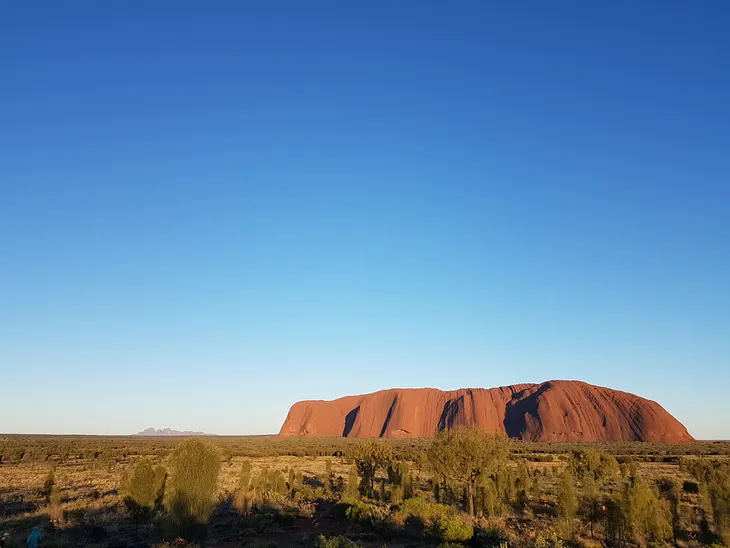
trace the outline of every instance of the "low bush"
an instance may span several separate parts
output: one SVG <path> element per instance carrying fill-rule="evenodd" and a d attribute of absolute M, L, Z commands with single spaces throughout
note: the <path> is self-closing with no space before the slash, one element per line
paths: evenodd
<path fill-rule="evenodd" d="M 355 499 L 346 499 L 342 501 L 345 506 L 345 516 L 349 521 L 354 522 L 374 523 L 384 521 L 388 515 L 388 509 L 374 504 L 368 503 Z"/>
<path fill-rule="evenodd" d="M 565 548 L 565 542 L 559 538 L 558 534 L 554 531 L 549 531 L 547 532 L 538 532 L 535 538 L 534 544 L 534 548 Z"/>
<path fill-rule="evenodd" d="M 429 529 L 432 534 L 442 540 L 448 542 L 464 542 L 472 538 L 474 531 L 474 527 L 472 522 L 457 514 L 455 515 L 445 515 L 440 517 L 433 523 Z"/>
<path fill-rule="evenodd" d="M 458 511 L 453 507 L 437 503 L 432 503 L 419 497 L 406 500 L 398 506 L 397 510 L 393 513 L 392 518 L 395 524 L 402 526 L 407 521 L 415 518 L 421 521 L 424 525 L 429 526 L 434 524 L 439 518 L 448 516 L 457 515 Z"/>
<path fill-rule="evenodd" d="M 361 545 L 343 536 L 336 536 L 326 537 L 323 535 L 319 535 L 315 540 L 313 544 L 314 548 L 360 548 Z"/>

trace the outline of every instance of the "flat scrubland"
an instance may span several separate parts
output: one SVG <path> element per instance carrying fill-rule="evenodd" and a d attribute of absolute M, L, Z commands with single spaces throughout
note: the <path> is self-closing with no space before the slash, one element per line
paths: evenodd
<path fill-rule="evenodd" d="M 0 435 L 0 533 L 10 533 L 5 546 L 24 546 L 27 534 L 37 525 L 44 532 L 42 546 L 255 546 L 345 547 L 368 546 L 477 546 L 672 546 L 728 545 L 730 538 L 730 442 L 703 442 L 679 445 L 635 443 L 534 443 L 513 441 L 506 444 L 478 436 L 459 445 L 453 440 L 416 439 L 383 441 L 336 438 L 218 437 L 199 438 L 211 458 L 205 461 L 181 450 L 182 438 Z M 185 486 L 186 474 L 199 484 Z M 201 496 L 202 505 L 183 498 Z M 206 493 L 205 476 L 213 482 Z"/>

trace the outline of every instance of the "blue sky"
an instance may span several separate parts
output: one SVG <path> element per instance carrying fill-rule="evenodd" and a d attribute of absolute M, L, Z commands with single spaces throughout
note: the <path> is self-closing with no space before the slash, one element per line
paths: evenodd
<path fill-rule="evenodd" d="M 699 438 L 730 438 L 730 106 L 730 5 L 726 2 L 346 2 L 1 2 L 0 20 L 0 432 L 130 433 L 151 425 L 229 434 L 276 432 L 296 399 L 325 399 L 397 386 L 483 387 L 568 377 L 625 390 L 659 401 Z"/>

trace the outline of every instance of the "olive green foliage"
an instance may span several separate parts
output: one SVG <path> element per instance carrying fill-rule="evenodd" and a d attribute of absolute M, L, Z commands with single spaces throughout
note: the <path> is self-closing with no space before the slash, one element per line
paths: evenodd
<path fill-rule="evenodd" d="M 620 464 L 619 469 L 622 479 L 629 482 L 632 486 L 634 484 L 638 476 L 638 467 L 637 463 L 633 458 L 627 461 Z"/>
<path fill-rule="evenodd" d="M 323 535 L 319 535 L 313 544 L 313 548 L 360 548 L 361 545 L 343 536 L 334 536 L 326 537 Z"/>
<path fill-rule="evenodd" d="M 487 433 L 477 428 L 457 428 L 440 432 L 431 443 L 427 454 L 430 465 L 436 474 L 444 478 L 464 485 L 467 490 L 467 502 L 470 515 L 475 515 L 474 494 L 481 477 L 491 475 L 504 465 L 509 454 L 510 442 L 505 435 Z"/>
<path fill-rule="evenodd" d="M 542 488 L 540 478 L 537 474 L 532 477 L 530 488 L 530 495 L 533 500 L 539 501 L 542 495 Z"/>
<path fill-rule="evenodd" d="M 484 515 L 491 517 L 501 516 L 505 510 L 505 506 L 499 495 L 495 482 L 490 477 L 483 477 L 478 491 L 479 497 L 479 508 Z"/>
<path fill-rule="evenodd" d="M 412 488 L 410 474 L 410 467 L 407 462 L 399 461 L 395 461 L 388 464 L 387 471 L 388 478 L 391 484 L 391 496 L 390 503 L 397 504 L 401 502 L 405 498 L 412 496 Z"/>
<path fill-rule="evenodd" d="M 681 495 L 681 490 L 678 482 L 674 478 L 664 477 L 658 479 L 657 484 L 660 496 L 667 502 L 671 518 L 672 532 L 673 538 L 675 545 L 681 529 L 682 508 Z"/>
<path fill-rule="evenodd" d="M 270 498 L 273 496 L 286 494 L 287 490 L 286 479 L 280 470 L 272 469 L 265 465 L 261 470 L 257 476 L 251 481 L 251 487 L 258 498 Z"/>
<path fill-rule="evenodd" d="M 345 496 L 349 498 L 356 498 L 358 495 L 358 483 L 360 480 L 358 474 L 358 470 L 356 464 L 352 463 L 354 464 L 351 466 L 345 491 Z"/>
<path fill-rule="evenodd" d="M 671 514 L 668 501 L 660 499 L 656 491 L 649 485 L 638 480 L 628 491 L 628 518 L 634 541 L 642 547 L 652 542 L 661 542 L 671 537 L 672 533 L 671 522 Z"/>
<path fill-rule="evenodd" d="M 606 535 L 607 540 L 614 545 L 623 545 L 630 531 L 628 511 L 628 486 L 624 486 L 623 491 L 606 496 L 603 501 L 603 505 L 605 508 L 604 516 Z"/>
<path fill-rule="evenodd" d="M 53 489 L 55 485 L 55 474 L 53 469 L 48 472 L 48 473 L 44 481 L 43 490 L 44 496 L 49 503 L 50 501 L 50 496 Z"/>
<path fill-rule="evenodd" d="M 568 465 L 571 471 L 572 475 L 580 481 L 584 481 L 590 476 L 598 486 L 602 485 L 605 481 L 617 475 L 620 469 L 618 462 L 615 457 L 607 453 L 590 449 L 575 449 L 569 454 Z"/>
<path fill-rule="evenodd" d="M 251 461 L 247 459 L 242 462 L 242 463 L 238 478 L 238 483 L 237 488 L 242 491 L 245 492 L 249 490 L 250 483 L 251 479 Z"/>
<path fill-rule="evenodd" d="M 511 546 L 559 544 L 560 537 L 577 546 L 634 546 L 641 544 L 661 546 L 675 538 L 679 546 L 719 543 L 728 529 L 728 502 L 725 470 L 730 443 L 698 443 L 674 447 L 656 444 L 606 443 L 576 444 L 570 442 L 538 443 L 514 441 L 505 465 L 481 470 L 473 491 L 475 523 L 499 525 L 508 531 Z M 240 541 L 259 547 L 292 540 L 295 528 L 311 544 L 319 532 L 349 531 L 375 547 L 385 542 L 412 547 L 419 543 L 461 545 L 442 537 L 459 538 L 460 511 L 468 508 L 468 484 L 437 473 L 426 458 L 432 439 L 381 440 L 392 449 L 392 455 L 372 476 L 375 499 L 341 504 L 345 486 L 349 484 L 354 499 L 361 478 L 352 460 L 358 440 L 310 438 L 212 438 L 207 440 L 237 463 L 248 457 L 290 456 L 250 463 L 245 482 L 236 476 L 239 470 L 226 467 L 226 476 L 217 486 L 216 500 L 224 501 L 233 490 L 234 502 L 240 482 L 245 485 L 250 504 L 241 516 L 231 515 L 223 508 L 216 514 L 213 545 Z M 18 511 L 34 506 L 57 520 L 56 538 L 47 537 L 49 545 L 73 546 L 87 543 L 86 538 L 70 538 L 83 528 L 107 528 L 107 544 L 123 545 L 131 541 L 132 523 L 120 520 L 119 504 L 139 462 L 172 463 L 171 452 L 180 439 L 92 438 L 20 438 L 0 436 L 0 473 L 10 481 L 2 502 L 15 512 L 15 485 L 32 485 L 20 495 L 26 497 Z M 582 522 L 556 517 L 560 476 L 565 468 L 571 469 Z M 167 520 L 160 520 L 161 532 L 146 529 L 138 544 L 150 544 L 160 532 L 168 539 Z M 467 543 L 470 548 L 497 546 L 505 541 L 481 540 L 477 529 Z M 157 497 L 169 510 L 175 469 L 170 466 L 170 482 Z M 119 498 L 110 492 L 115 471 L 127 470 L 127 477 L 118 486 Z M 320 521 L 340 511 L 358 524 Z M 15 532 L 17 519 L 9 514 L 4 521 L 15 543 L 21 536 Z M 12 475 L 17 462 L 24 478 L 16 483 Z M 43 480 L 51 468 L 55 469 L 52 486 Z M 622 462 L 625 482 L 616 473 L 616 462 Z M 443 504 L 431 506 L 431 488 Z M 86 483 L 84 473 L 103 472 Z M 316 518 L 303 529 L 299 518 Z M 619 461 L 601 457 L 602 452 L 615 456 Z M 423 537 L 423 533 L 438 534 L 439 539 Z M 589 524 L 594 533 L 595 541 L 589 541 Z M 22 516 L 23 526 L 35 518 Z M 350 463 L 354 479 L 347 480 Z M 559 532 L 551 542 L 550 530 Z M 42 509 L 43 499 L 53 502 Z M 574 532 L 568 537 L 568 521 Z M 534 509 L 534 520 L 526 514 Z M 310 476 L 302 483 L 303 472 Z"/>
<path fill-rule="evenodd" d="M 498 496 L 503 501 L 510 504 L 516 497 L 515 483 L 510 469 L 502 466 L 494 476 L 495 484 Z"/>
<path fill-rule="evenodd" d="M 216 492 L 220 467 L 220 456 L 215 446 L 208 442 L 193 437 L 182 442 L 170 456 L 170 463 L 171 471 L 167 493 L 166 505 L 173 524 L 179 527 L 206 523 L 213 509 L 216 498 Z"/>
<path fill-rule="evenodd" d="M 588 474 L 583 481 L 583 486 L 581 500 L 581 513 L 590 526 L 590 535 L 592 539 L 594 535 L 594 525 L 601 519 L 601 494 L 596 481 L 592 474 Z"/>
<path fill-rule="evenodd" d="M 528 490 L 522 489 L 518 491 L 516 499 L 516 506 L 519 512 L 523 515 L 528 509 L 530 500 L 529 497 Z"/>
<path fill-rule="evenodd" d="M 326 472 L 325 488 L 325 492 L 330 495 L 340 494 L 342 493 L 338 493 L 339 489 L 338 490 L 337 480 L 334 473 L 332 469 L 332 459 L 328 458 L 325 463 Z"/>
<path fill-rule="evenodd" d="M 559 537 L 557 533 L 554 531 L 543 532 L 541 531 L 536 534 L 534 544 L 534 548 L 564 548 L 565 544 Z"/>
<path fill-rule="evenodd" d="M 343 502 L 346 506 L 345 516 L 349 521 L 370 524 L 378 523 L 383 521 L 388 517 L 388 512 L 386 508 L 382 506 L 362 501 L 358 499 L 344 499 Z"/>
<path fill-rule="evenodd" d="M 233 500 L 234 507 L 240 512 L 247 512 L 252 509 L 253 495 L 251 492 L 251 461 L 247 459 L 242 463 L 238 478 L 236 489 Z"/>
<path fill-rule="evenodd" d="M 0 441 L 0 461 L 4 464 L 21 460 L 25 462 L 49 462 L 64 463 L 77 461 L 122 460 L 130 456 L 165 457 L 177 446 L 179 439 L 151 437 L 109 437 L 6 435 Z M 208 440 L 220 448 L 221 453 L 254 458 L 292 455 L 301 456 L 334 456 L 342 454 L 349 456 L 349 449 L 355 442 L 352 438 L 334 437 L 280 437 L 243 436 L 214 438 Z M 648 462 L 675 462 L 682 455 L 698 456 L 730 455 L 730 442 L 700 442 L 689 444 L 669 444 L 634 442 L 599 442 L 591 444 L 591 448 L 612 454 L 623 459 L 630 454 L 635 461 Z M 514 454 L 534 462 L 554 461 L 557 455 L 568 455 L 573 449 L 585 449 L 585 443 L 580 442 L 550 443 L 520 441 L 514 444 Z M 397 458 L 417 463 L 430 444 L 430 439 L 405 438 L 387 440 Z"/>
<path fill-rule="evenodd" d="M 430 502 L 420 497 L 415 497 L 403 501 L 392 514 L 393 521 L 398 525 L 402 525 L 411 520 L 417 520 L 425 526 L 432 526 L 440 517 L 456 515 L 458 512 L 454 507 L 443 504 Z"/>
<path fill-rule="evenodd" d="M 474 529 L 473 523 L 459 514 L 447 514 L 437 518 L 429 528 L 429 532 L 440 539 L 447 542 L 464 542 L 471 539 Z"/>
<path fill-rule="evenodd" d="M 524 460 L 520 460 L 517 466 L 511 470 L 510 479 L 513 485 L 512 491 L 514 494 L 514 500 L 517 510 L 523 515 L 528 508 L 530 499 L 531 482 L 528 468 Z"/>
<path fill-rule="evenodd" d="M 122 495 L 125 504 L 134 517 L 135 523 L 135 531 L 138 526 L 139 522 L 151 515 L 159 496 L 160 492 L 164 488 L 163 484 L 165 476 L 160 470 L 156 471 L 149 459 L 142 459 L 135 467 L 131 475 L 127 476 L 122 486 Z"/>
<path fill-rule="evenodd" d="M 367 440 L 359 442 L 353 447 L 352 454 L 358 473 L 361 478 L 360 487 L 360 494 L 371 499 L 374 495 L 374 483 L 377 472 L 388 465 L 393 458 L 393 452 L 391 446 L 384 442 L 379 440 Z"/>
<path fill-rule="evenodd" d="M 576 515 L 578 506 L 578 502 L 575 491 L 574 478 L 569 468 L 563 472 L 559 483 L 557 493 L 557 503 L 558 515 L 569 523 Z"/>
<path fill-rule="evenodd" d="M 703 503 L 712 517 L 716 534 L 719 536 L 725 546 L 730 546 L 730 463 L 719 463 L 695 458 L 691 459 L 684 459 L 681 463 L 683 468 L 690 472 L 701 484 L 700 492 L 702 493 Z"/>

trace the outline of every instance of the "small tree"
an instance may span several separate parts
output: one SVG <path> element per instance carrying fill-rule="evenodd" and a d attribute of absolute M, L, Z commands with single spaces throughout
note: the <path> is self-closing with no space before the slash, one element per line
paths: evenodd
<path fill-rule="evenodd" d="M 520 489 L 517 494 L 516 501 L 517 508 L 521 514 L 524 514 L 527 510 L 529 506 L 529 495 L 526 489 Z"/>
<path fill-rule="evenodd" d="M 234 507 L 240 512 L 244 512 L 250 510 L 251 497 L 249 491 L 250 491 L 251 475 L 251 462 L 248 460 L 244 460 L 242 464 L 238 479 L 236 490 L 234 497 Z M 293 472 L 292 468 L 289 472 Z"/>
<path fill-rule="evenodd" d="M 220 467 L 220 457 L 214 445 L 196 438 L 189 438 L 182 442 L 173 452 L 170 457 L 171 471 L 168 493 L 167 507 L 174 526 L 180 531 L 191 528 L 202 531 L 214 507 Z"/>
<path fill-rule="evenodd" d="M 402 477 L 403 497 L 405 500 L 414 496 L 414 483 L 413 476 L 411 472 L 410 464 L 406 461 L 402 461 L 400 465 Z"/>
<path fill-rule="evenodd" d="M 577 511 L 578 503 L 575 492 L 574 481 L 570 468 L 566 468 L 562 475 L 561 480 L 558 486 L 557 497 L 557 503 L 558 515 L 565 520 L 568 528 L 572 533 L 572 521 L 575 517 Z"/>
<path fill-rule="evenodd" d="M 594 524 L 600 520 L 600 509 L 601 505 L 600 498 L 600 492 L 592 474 L 588 474 L 583 482 L 582 505 L 582 512 L 584 517 L 589 524 L 591 539 L 594 535 Z"/>
<path fill-rule="evenodd" d="M 481 491 L 481 497 L 482 511 L 489 517 L 493 517 L 500 516 L 503 512 L 504 506 L 502 501 L 500 500 L 497 488 L 494 482 L 491 478 L 485 477 L 487 478 L 482 478 Z"/>
<path fill-rule="evenodd" d="M 55 478 L 54 469 L 50 469 L 44 481 L 43 490 L 44 495 L 47 501 L 50 502 L 50 496 L 55 484 Z"/>
<path fill-rule="evenodd" d="M 606 530 L 606 536 L 612 545 L 623 545 L 625 541 L 629 528 L 628 515 L 628 487 L 624 486 L 621 492 L 608 496 L 604 500 L 604 505 L 606 509 L 604 517 Z"/>
<path fill-rule="evenodd" d="M 361 478 L 360 489 L 360 493 L 364 496 L 372 498 L 374 493 L 374 481 L 378 470 L 384 467 L 392 460 L 393 456 L 391 446 L 381 441 L 377 440 L 369 440 L 356 443 L 353 452 L 354 460 L 359 474 Z"/>
<path fill-rule="evenodd" d="M 610 454 L 590 449 L 576 449 L 571 452 L 568 461 L 568 465 L 574 477 L 582 481 L 590 475 L 598 486 L 602 485 L 606 480 L 619 473 L 619 465 L 615 458 Z"/>
<path fill-rule="evenodd" d="M 122 486 L 123 501 L 133 516 L 135 524 L 135 537 L 137 534 L 140 521 L 149 517 L 153 511 L 159 490 L 159 486 L 156 482 L 156 476 L 155 471 L 150 461 L 145 459 L 141 461 L 136 465 L 132 474 L 127 477 L 126 481 Z"/>
<path fill-rule="evenodd" d="M 670 512 L 667 502 L 659 499 L 655 491 L 648 484 L 638 480 L 635 485 L 629 489 L 628 496 L 629 521 L 634 538 L 638 545 L 645 546 L 650 542 L 662 542 L 671 536 L 671 523 Z"/>
<path fill-rule="evenodd" d="M 391 484 L 391 501 L 393 504 L 397 504 L 401 502 L 404 496 L 405 488 L 409 481 L 409 467 L 407 463 L 399 461 L 389 463 L 387 471 L 388 478 Z"/>
<path fill-rule="evenodd" d="M 335 489 L 335 478 L 334 474 L 332 470 L 332 459 L 328 458 L 325 462 L 325 471 L 326 475 L 325 486 L 325 492 L 331 495 Z"/>
<path fill-rule="evenodd" d="M 469 514 L 474 517 L 474 493 L 481 477 L 492 473 L 504 464 L 509 453 L 509 441 L 506 436 L 498 434 L 491 434 L 477 428 L 467 427 L 462 427 L 451 430 L 442 431 L 433 440 L 428 450 L 428 459 L 431 466 L 438 475 L 465 486 L 467 491 L 467 499 Z"/>
<path fill-rule="evenodd" d="M 509 469 L 505 467 L 501 467 L 498 472 L 494 475 L 496 488 L 498 495 L 503 502 L 510 505 L 514 500 L 516 495 L 514 487 L 514 483 Z"/>
<path fill-rule="evenodd" d="M 530 493 L 531 497 L 535 503 L 539 503 L 542 496 L 542 490 L 540 481 L 540 477 L 536 473 L 532 479 L 530 489 Z"/>
<path fill-rule="evenodd" d="M 238 483 L 237 488 L 245 492 L 248 491 L 251 478 L 251 462 L 248 460 L 244 460 L 242 464 L 241 469 L 239 473 Z M 291 471 L 293 472 L 293 468 Z"/>
<path fill-rule="evenodd" d="M 680 485 L 672 478 L 662 478 L 658 481 L 658 485 L 660 496 L 667 501 L 671 517 L 673 542 L 677 546 L 677 538 L 681 528 L 681 516 L 682 512 L 681 505 Z"/>
<path fill-rule="evenodd" d="M 295 482 L 296 480 L 296 474 L 294 468 L 292 467 L 288 468 L 288 473 L 287 480 L 288 488 L 292 497 L 294 496 L 294 492 L 296 488 Z"/>
<path fill-rule="evenodd" d="M 356 498 L 358 495 L 358 484 L 360 480 L 358 474 L 358 470 L 356 464 L 353 463 L 350 469 L 346 489 L 346 496 L 352 498 Z"/>

